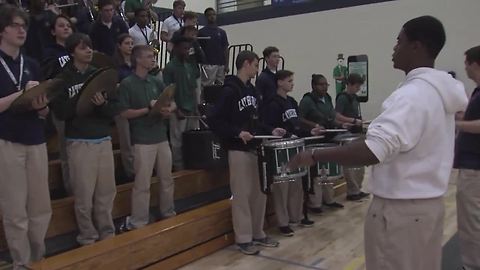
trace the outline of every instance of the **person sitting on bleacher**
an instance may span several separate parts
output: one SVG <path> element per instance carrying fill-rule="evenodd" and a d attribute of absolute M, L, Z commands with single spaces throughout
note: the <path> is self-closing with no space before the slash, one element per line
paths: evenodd
<path fill-rule="evenodd" d="M 184 169 L 182 150 L 182 136 L 183 132 L 193 129 L 198 128 L 198 119 L 193 119 L 189 117 L 195 114 L 197 105 L 195 91 L 197 87 L 197 79 L 199 76 L 199 71 L 196 65 L 188 61 L 189 52 L 191 47 L 191 38 L 180 37 L 171 41 L 174 45 L 173 50 L 173 58 L 165 67 L 163 71 L 163 80 L 166 85 L 172 84 L 176 84 L 175 97 L 175 101 L 177 109 L 170 119 L 170 140 L 172 148 L 174 170 L 180 170 Z"/>
<path fill-rule="evenodd" d="M 115 230 L 112 218 L 113 203 L 116 192 L 113 155 L 111 139 L 111 126 L 114 114 L 113 103 L 108 101 L 100 92 L 92 97 L 91 101 L 96 107 L 93 113 L 87 116 L 77 116 L 76 111 L 76 105 L 79 99 L 79 92 L 87 78 L 97 70 L 90 65 L 93 53 L 91 41 L 87 35 L 80 33 L 74 33 L 66 40 L 65 45 L 68 52 L 73 60 L 68 64 L 58 78 L 64 79 L 67 85 L 63 92 L 52 101 L 52 108 L 57 118 L 65 121 L 65 134 L 67 145 L 67 155 L 75 203 L 74 209 L 79 231 L 77 242 L 81 245 L 93 244 L 96 240 L 102 240 L 114 236 Z"/>
<path fill-rule="evenodd" d="M 156 65 L 153 49 L 149 46 L 144 45 L 134 46 L 132 53 L 132 65 L 135 69 L 133 74 L 126 78 L 121 82 L 118 90 L 120 107 L 122 111 L 121 116 L 129 119 L 131 138 L 134 150 L 135 183 L 132 192 L 132 207 L 131 216 L 126 219 L 126 230 L 136 229 L 147 225 L 149 221 L 150 187 L 152 172 L 154 168 L 159 179 L 159 209 L 161 218 L 166 218 L 176 215 L 174 208 L 174 184 L 171 171 L 172 167 L 172 156 L 167 137 L 167 130 L 165 119 L 169 117 L 174 108 L 174 103 L 170 108 L 165 108 L 156 116 L 149 116 L 150 112 L 164 88 L 163 82 L 148 72 Z"/>
<path fill-rule="evenodd" d="M 38 64 L 20 51 L 26 39 L 28 23 L 28 15 L 14 6 L 3 4 L 0 9 L 0 141 L 0 209 L 6 238 L 15 269 L 25 269 L 31 262 L 41 260 L 45 252 L 44 240 L 51 217 L 51 206 L 48 185 L 48 161 L 44 130 L 44 118 L 49 112 L 46 95 L 42 95 L 35 99 L 31 104 L 32 109 L 22 113 L 15 113 L 10 107 L 13 101 L 25 91 L 37 85 L 40 76 Z"/>

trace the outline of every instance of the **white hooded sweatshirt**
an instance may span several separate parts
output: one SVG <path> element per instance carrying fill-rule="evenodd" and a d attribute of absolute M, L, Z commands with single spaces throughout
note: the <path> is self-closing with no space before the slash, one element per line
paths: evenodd
<path fill-rule="evenodd" d="M 463 84 L 451 77 L 448 73 L 430 68 L 417 68 L 408 73 L 405 80 L 382 104 L 383 112 L 370 125 L 367 133 L 366 144 L 380 162 L 372 168 L 372 175 L 368 185 L 370 192 L 379 197 L 390 199 L 423 199 L 440 197 L 446 193 L 454 156 L 455 124 L 454 116 L 456 112 L 465 110 L 468 101 Z"/>

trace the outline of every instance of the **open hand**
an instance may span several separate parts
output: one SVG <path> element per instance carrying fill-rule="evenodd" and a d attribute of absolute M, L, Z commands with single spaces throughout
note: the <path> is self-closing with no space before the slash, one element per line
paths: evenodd
<path fill-rule="evenodd" d="M 101 106 L 102 105 L 106 102 L 105 97 L 101 94 L 103 93 L 98 92 L 91 98 L 91 102 L 97 106 Z"/>
<path fill-rule="evenodd" d="M 38 96 L 33 99 L 31 105 L 34 110 L 38 110 L 46 107 L 48 103 L 48 99 L 46 94 L 43 94 Z"/>

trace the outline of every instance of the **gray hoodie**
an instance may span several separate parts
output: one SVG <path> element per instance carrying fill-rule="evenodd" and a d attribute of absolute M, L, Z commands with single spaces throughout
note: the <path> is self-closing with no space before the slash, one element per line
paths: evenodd
<path fill-rule="evenodd" d="M 369 182 L 369 189 L 373 194 L 384 198 L 395 199 L 420 199 L 440 197 L 446 192 L 453 162 L 454 150 L 455 124 L 454 116 L 456 112 L 465 110 L 468 100 L 462 83 L 452 78 L 448 73 L 430 68 L 418 68 L 408 72 L 404 82 L 383 102 L 383 112 L 371 124 L 367 133 L 367 145 L 381 163 L 373 167 L 372 176 Z"/>

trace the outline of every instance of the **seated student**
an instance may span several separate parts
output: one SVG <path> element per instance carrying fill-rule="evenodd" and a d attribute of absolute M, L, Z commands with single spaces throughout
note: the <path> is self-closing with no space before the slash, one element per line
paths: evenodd
<path fill-rule="evenodd" d="M 81 245 L 93 244 L 96 240 L 102 240 L 114 236 L 115 230 L 112 218 L 113 203 L 116 192 L 111 134 L 111 123 L 113 122 L 114 110 L 113 104 L 106 99 L 100 92 L 92 97 L 91 101 L 96 107 L 92 114 L 87 116 L 77 116 L 76 107 L 80 94 L 80 90 L 87 78 L 97 70 L 90 65 L 93 54 L 91 40 L 86 34 L 74 33 L 66 40 L 65 45 L 70 55 L 72 60 L 58 77 L 64 79 L 67 84 L 66 89 L 56 98 L 52 102 L 52 108 L 57 118 L 65 121 L 65 135 L 67 143 L 67 154 L 71 181 L 75 203 L 74 208 L 79 231 L 77 242 Z"/>
<path fill-rule="evenodd" d="M 275 75 L 277 90 L 276 94 L 270 97 L 263 105 L 261 118 L 266 125 L 273 126 L 277 126 L 283 128 L 287 131 L 287 137 L 295 136 L 304 137 L 321 134 L 323 129 L 319 127 L 311 128 L 301 122 L 298 113 L 298 105 L 294 98 L 287 94 L 293 90 L 293 72 L 286 70 L 280 70 Z M 313 225 L 314 222 L 307 219 L 302 219 L 303 194 L 302 179 L 298 178 L 291 182 L 272 185 L 274 207 L 280 232 L 283 236 L 293 236 L 294 232 L 288 224 L 299 224 L 308 227 Z"/>
<path fill-rule="evenodd" d="M 139 228 L 148 224 L 149 220 L 150 188 L 152 172 L 154 167 L 160 182 L 159 197 L 159 209 L 161 218 L 166 218 L 176 215 L 174 208 L 174 184 L 171 171 L 172 167 L 172 156 L 167 137 L 166 119 L 169 118 L 175 106 L 173 102 L 171 106 L 163 109 L 158 116 L 149 116 L 150 112 L 164 88 L 164 84 L 157 78 L 148 73 L 155 65 L 154 53 L 151 47 L 144 45 L 134 46 L 132 53 L 132 65 L 134 69 L 134 73 L 123 80 L 119 87 L 119 101 L 122 112 L 121 116 L 129 119 L 134 155 L 135 180 L 132 192 L 132 207 L 131 216 L 126 219 L 126 230 Z"/>
<path fill-rule="evenodd" d="M 257 246 L 272 247 L 278 247 L 279 243 L 266 236 L 263 230 L 266 204 L 266 195 L 261 192 L 259 183 L 258 158 L 255 152 L 260 142 L 254 139 L 254 135 L 264 135 L 269 134 L 277 136 L 284 136 L 286 132 L 283 128 L 273 128 L 258 121 L 258 107 L 256 90 L 249 81 L 257 75 L 259 57 L 254 52 L 241 51 L 236 59 L 236 66 L 239 73 L 235 76 L 228 76 L 225 81 L 220 99 L 215 106 L 208 119 L 209 126 L 220 139 L 223 145 L 228 151 L 230 182 L 230 186 L 233 197 L 232 202 L 232 219 L 236 242 L 241 252 L 247 255 L 257 255 L 260 251 Z"/>
<path fill-rule="evenodd" d="M 166 85 L 172 84 L 176 84 L 175 97 L 175 101 L 177 108 L 175 112 L 170 119 L 170 141 L 172 148 L 174 170 L 180 170 L 184 169 L 182 149 L 182 136 L 183 132 L 193 129 L 198 128 L 198 120 L 187 117 L 194 115 L 197 109 L 196 95 L 195 91 L 197 87 L 197 79 L 199 75 L 197 66 L 187 60 L 191 46 L 191 39 L 180 37 L 171 41 L 174 45 L 173 50 L 173 58 L 165 67 L 163 71 L 163 80 Z"/>
<path fill-rule="evenodd" d="M 45 245 L 44 241 L 51 216 L 51 205 L 48 184 L 48 161 L 44 130 L 45 118 L 49 112 L 47 105 L 48 101 L 46 95 L 39 96 L 31 102 L 32 110 L 22 113 L 15 113 L 10 107 L 13 101 L 25 91 L 39 84 L 40 72 L 38 64 L 21 52 L 21 47 L 25 42 L 28 24 L 28 15 L 14 6 L 5 4 L 0 6 L 0 59 L 2 63 L 0 67 L 0 183 L 0 212 L 4 226 L 5 236 L 13 263 L 13 269 L 26 269 L 30 263 L 41 260 L 45 254 Z"/>
<path fill-rule="evenodd" d="M 134 168 L 134 161 L 133 148 L 131 144 L 130 130 L 128 120 L 120 115 L 116 115 L 114 119 L 118 133 L 123 169 L 123 175 L 120 175 L 122 181 L 126 181 L 130 182 L 133 181 L 135 173 Z M 133 73 L 133 68 L 131 64 L 131 57 L 133 46 L 133 40 L 131 36 L 127 34 L 121 34 L 117 40 L 117 46 L 114 55 L 114 61 L 118 71 L 119 79 L 119 83 L 124 79 Z"/>
<path fill-rule="evenodd" d="M 353 73 L 347 77 L 347 84 L 345 90 L 337 95 L 335 109 L 337 113 L 344 117 L 362 120 L 359 100 L 356 94 L 360 89 L 361 85 L 364 83 L 364 79 L 359 74 Z M 357 201 L 369 196 L 369 194 L 361 191 L 361 189 L 365 171 L 365 167 L 353 167 L 343 166 L 343 172 L 347 185 L 347 200 L 353 201 Z M 361 129 L 361 126 L 357 127 Z"/>

